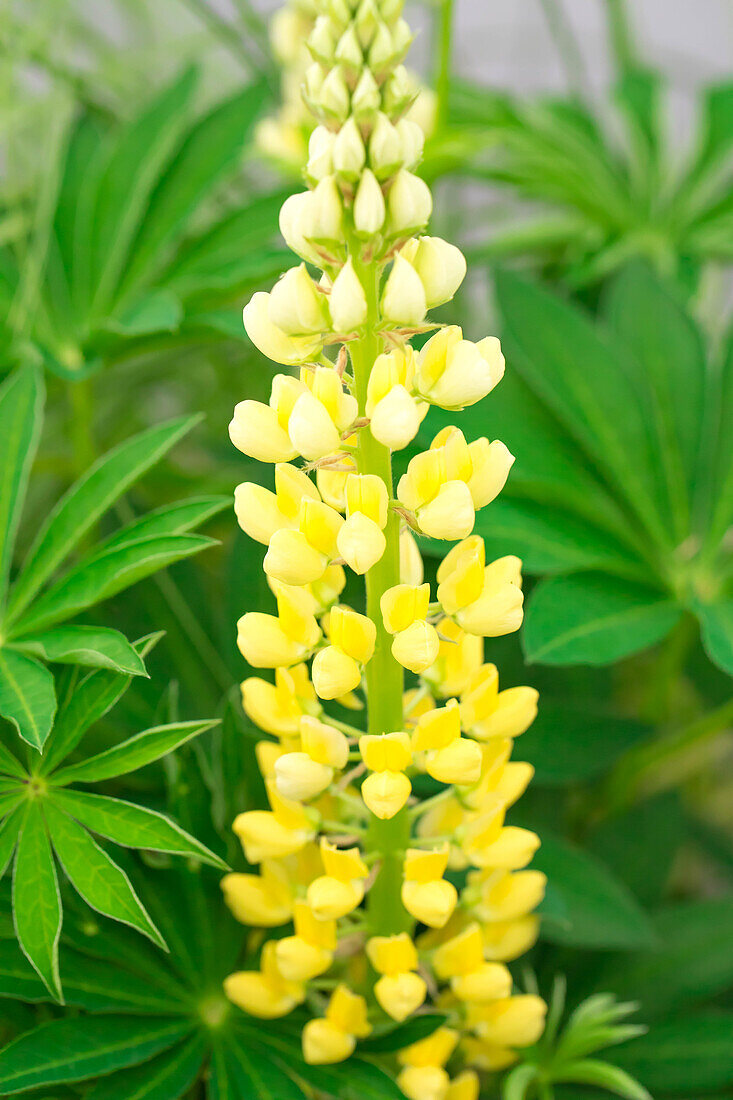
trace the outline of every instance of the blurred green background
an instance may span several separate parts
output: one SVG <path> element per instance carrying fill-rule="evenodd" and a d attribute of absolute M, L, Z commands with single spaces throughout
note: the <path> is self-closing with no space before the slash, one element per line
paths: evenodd
<path fill-rule="evenodd" d="M 520 553 L 527 573 L 527 616 L 521 635 L 486 646 L 506 685 L 532 682 L 541 692 L 540 716 L 516 750 L 536 767 L 536 779 L 512 820 L 539 830 L 544 844 L 536 864 L 550 876 L 540 943 L 517 973 L 530 966 L 544 996 L 563 973 L 570 1007 L 598 988 L 639 1003 L 638 1019 L 651 1031 L 614 1051 L 614 1058 L 659 1098 L 733 1097 L 733 542 L 733 350 L 729 322 L 733 221 L 733 85 L 725 79 L 732 31 L 719 4 L 663 4 L 664 27 L 653 19 L 654 7 L 611 0 L 476 5 L 446 1 L 410 7 L 421 77 L 437 91 L 437 120 L 421 170 L 436 191 L 433 231 L 463 246 L 470 264 L 466 286 L 439 319 L 461 323 L 469 338 L 502 334 L 509 369 L 500 389 L 461 418 L 466 436 L 499 436 L 518 457 L 507 490 L 479 519 L 489 554 Z M 269 605 L 259 548 L 240 534 L 227 503 L 237 482 L 269 476 L 231 447 L 225 428 L 237 400 L 266 397 L 276 368 L 253 350 L 241 328 L 241 305 L 292 263 L 277 232 L 278 207 L 299 178 L 263 156 L 255 143 L 256 124 L 276 109 L 279 79 L 260 5 L 208 0 L 23 0 L 4 6 L 0 68 L 0 364 L 3 375 L 34 364 L 47 385 L 45 420 L 16 547 L 18 564 L 60 495 L 101 455 L 138 432 L 175 417 L 204 416 L 84 531 L 75 555 L 145 514 L 188 498 L 206 498 L 195 521 L 217 544 L 106 599 L 90 618 L 90 600 L 74 621 L 106 624 L 133 638 L 164 630 L 142 676 L 87 735 L 87 756 L 157 723 L 219 717 L 221 724 L 158 762 L 100 784 L 99 790 L 166 813 L 233 865 L 244 867 L 228 830 L 233 815 L 263 799 L 252 765 L 255 734 L 240 712 L 237 685 L 247 672 L 235 646 L 235 621 L 245 611 Z M 136 999 L 141 975 L 170 966 L 180 1000 L 156 1010 L 197 1023 L 122 1063 L 88 1061 L 50 1094 L 42 1070 L 4 1083 L 31 1096 L 135 1097 L 149 1057 L 180 1068 L 179 1082 L 151 1097 L 291 1096 L 278 1074 L 261 1088 L 253 1068 L 235 1070 L 216 1044 L 202 1005 L 216 1004 L 220 979 L 258 944 L 226 915 L 213 871 L 172 869 L 169 857 L 147 855 L 126 860 L 173 952 L 166 964 L 103 919 L 92 922 L 68 895 L 61 975 L 88 974 L 63 1010 L 53 1005 L 15 946 L 9 917 L 0 926 L 0 1033 L 4 1042 L 27 1033 L 26 1063 L 43 1062 L 37 1026 L 66 1020 L 74 1042 L 104 1043 L 116 1026 L 149 1035 L 155 1007 Z M 239 1019 L 238 1041 L 256 1051 L 262 1033 Z M 593 1088 L 558 1084 L 554 1096 L 591 1100 Z M 434 409 L 417 442 L 423 446 L 446 420 Z M 18 735 L 3 722 L 2 741 L 11 749 Z"/>

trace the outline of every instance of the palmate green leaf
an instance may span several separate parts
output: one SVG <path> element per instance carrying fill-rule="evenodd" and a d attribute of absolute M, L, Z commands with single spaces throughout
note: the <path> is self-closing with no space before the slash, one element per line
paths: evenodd
<path fill-rule="evenodd" d="M 35 367 L 26 367 L 11 374 L 0 389 L 0 606 L 4 600 L 17 529 L 25 497 L 27 482 L 40 431 L 44 392 L 41 376 Z"/>
<path fill-rule="evenodd" d="M 14 754 L 0 740 L 0 773 L 4 773 L 22 779 L 26 777 L 26 770 Z"/>
<path fill-rule="evenodd" d="M 306 1095 L 293 1079 L 277 1061 L 264 1055 L 261 1047 L 253 1049 L 248 1043 L 234 1042 L 229 1045 L 225 1056 L 228 1074 L 233 1086 L 234 1096 L 255 1100 L 306 1100 Z"/>
<path fill-rule="evenodd" d="M 132 973 L 128 968 L 123 968 L 63 946 L 62 951 L 64 1000 L 66 1005 L 82 1008 L 90 1012 L 108 1012 L 170 1016 L 180 1011 L 181 997 L 172 996 L 170 992 L 161 988 L 153 971 L 143 974 Z M 45 1003 L 53 999 L 13 940 L 0 941 L 0 996 L 32 1003 Z"/>
<path fill-rule="evenodd" d="M 94 794 L 59 790 L 54 796 L 56 803 L 66 812 L 93 832 L 124 847 L 154 850 L 170 854 L 190 856 L 224 870 L 228 870 L 227 865 L 215 854 L 165 816 L 152 810 L 122 800 Z"/>
<path fill-rule="evenodd" d="M 175 723 L 146 730 L 95 756 L 60 770 L 53 775 L 54 784 L 62 785 L 74 782 L 95 783 L 134 771 L 166 755 L 200 734 L 218 724 L 218 720 L 207 720 Z"/>
<path fill-rule="evenodd" d="M 193 212 L 226 174 L 234 169 L 263 103 L 264 87 L 256 84 L 217 105 L 190 129 L 167 170 L 152 193 L 142 224 L 134 242 L 122 287 L 122 294 L 141 281 L 148 282 L 164 263 L 167 250 Z"/>
<path fill-rule="evenodd" d="M 74 484 L 56 506 L 42 526 L 24 563 L 22 571 L 13 588 L 9 604 L 9 621 L 15 622 L 41 588 L 104 513 L 198 421 L 199 417 L 183 417 L 145 431 L 127 440 L 99 459 L 79 481 Z"/>
<path fill-rule="evenodd" d="M 5 1097 L 36 1087 L 87 1080 L 92 1077 L 103 1076 L 140 1063 L 173 1046 L 186 1037 L 192 1028 L 188 1021 L 162 1019 L 154 1021 L 110 1014 L 91 1017 L 67 1017 L 49 1022 L 21 1036 L 4 1049 L 0 1071 L 0 1089 Z"/>
<path fill-rule="evenodd" d="M 51 993 L 60 1003 L 63 999 L 59 977 L 58 946 L 62 918 L 61 901 L 52 852 L 40 803 L 36 800 L 28 804 L 22 824 L 14 866 L 12 899 L 14 924 L 20 947 Z"/>
<path fill-rule="evenodd" d="M 12 723 L 21 737 L 34 748 L 41 751 L 52 727 L 57 704 L 53 676 L 50 671 L 37 661 L 19 652 L 6 648 L 0 648 L 0 715 Z"/>
<path fill-rule="evenodd" d="M 561 1070 L 557 1075 L 557 1080 L 566 1083 L 586 1084 L 600 1087 L 626 1100 L 654 1100 L 649 1092 L 622 1069 L 605 1062 L 588 1059 Z"/>
<path fill-rule="evenodd" d="M 703 1001 L 733 986 L 733 895 L 684 903 L 661 910 L 653 922 L 657 943 L 654 951 L 614 958 L 598 975 L 598 987 L 615 992 L 620 998 L 639 1001 L 644 1020 L 685 1009 L 690 1005 Z"/>
<path fill-rule="evenodd" d="M 104 331 L 130 338 L 146 337 L 159 333 L 169 333 L 177 331 L 183 319 L 184 313 L 181 301 L 171 291 L 164 289 L 155 289 L 145 293 L 122 311 L 118 316 L 107 319 L 102 326 Z"/>
<path fill-rule="evenodd" d="M 15 648 L 32 656 L 41 657 L 44 661 L 112 669 L 114 671 L 134 676 L 138 675 L 147 676 L 144 662 L 130 642 L 120 632 L 111 628 L 73 625 L 24 636 Z"/>
<path fill-rule="evenodd" d="M 15 624 L 12 631 L 13 639 L 22 638 L 25 634 L 45 629 L 97 603 L 107 599 L 154 572 L 216 544 L 214 540 L 198 535 L 160 535 L 141 539 L 133 543 L 116 546 L 82 562 L 49 588 Z"/>
<path fill-rule="evenodd" d="M 727 673 L 733 675 L 733 598 L 714 603 L 706 604 L 698 601 L 693 605 L 701 626 L 702 639 L 705 650 L 711 661 Z"/>
<path fill-rule="evenodd" d="M 211 497 L 189 498 L 151 511 L 131 522 L 104 541 L 103 545 L 106 549 L 153 536 L 185 534 L 201 525 L 225 509 L 231 507 L 231 498 L 222 496 L 209 496 Z"/>
<path fill-rule="evenodd" d="M 523 643 L 527 660 L 549 664 L 606 664 L 653 645 L 667 635 L 682 614 L 682 608 L 669 598 L 651 588 L 595 571 L 567 576 L 552 577 L 538 584 L 528 602 L 523 635 Z"/>
<path fill-rule="evenodd" d="M 604 304 L 604 314 L 638 366 L 637 377 L 646 389 L 651 418 L 658 441 L 657 456 L 666 478 L 668 502 L 668 518 L 680 542 L 689 532 L 691 498 L 697 483 L 706 394 L 706 372 L 705 351 L 700 333 L 682 303 L 643 262 L 628 264 L 607 288 Z"/>
<path fill-rule="evenodd" d="M 544 914 L 541 935 L 545 940 L 574 947 L 633 950 L 653 946 L 654 934 L 650 921 L 630 892 L 597 858 L 543 829 L 541 846 L 533 861 L 533 866 L 548 875 L 547 900 L 543 905 Z M 560 909 L 560 919 L 552 919 L 552 908 Z"/>
<path fill-rule="evenodd" d="M 24 816 L 25 807 L 19 805 L 13 806 L 9 804 L 9 811 L 0 824 L 0 878 L 5 873 L 13 857 Z M 7 812 L 4 807 L 2 812 Z"/>
<path fill-rule="evenodd" d="M 664 500 L 658 480 L 657 465 L 638 385 L 615 347 L 583 314 L 532 283 L 504 270 L 497 275 L 496 288 L 503 321 L 507 358 L 588 455 L 653 539 L 661 545 L 669 545 L 669 536 L 662 519 Z"/>
<path fill-rule="evenodd" d="M 686 1015 L 682 1019 L 657 1022 L 649 1033 L 634 1040 L 614 1054 L 614 1061 L 651 1090 L 676 1093 L 725 1087 L 733 1084 L 733 1012 L 708 1011 Z"/>
<path fill-rule="evenodd" d="M 100 670 L 88 674 L 79 682 L 74 681 L 68 697 L 62 699 L 52 732 L 47 742 L 40 769 L 42 774 L 46 775 L 55 768 L 76 746 L 88 728 L 106 714 L 121 697 L 130 685 L 131 676 L 105 670 Z M 139 656 L 143 659 L 163 636 L 160 631 L 144 637 L 133 644 Z"/>
<path fill-rule="evenodd" d="M 195 1035 L 138 1066 L 117 1072 L 112 1079 L 102 1078 L 85 1094 L 85 1100 L 179 1100 L 198 1077 L 205 1054 L 205 1042 L 203 1036 Z"/>
<path fill-rule="evenodd" d="M 131 246 L 146 214 L 150 198 L 179 142 L 183 132 L 197 79 L 196 71 L 189 68 L 150 103 L 125 129 L 112 145 L 106 166 L 99 180 L 95 200 L 92 233 L 92 268 L 95 274 L 94 311 L 102 313 L 112 300 L 130 257 Z"/>
<path fill-rule="evenodd" d="M 88 832 L 67 815 L 59 811 L 54 805 L 53 799 L 46 799 L 44 812 L 54 850 L 65 873 L 76 891 L 90 907 L 104 915 L 134 928 L 165 949 L 165 942 L 140 901 L 125 873 L 92 838 Z"/>

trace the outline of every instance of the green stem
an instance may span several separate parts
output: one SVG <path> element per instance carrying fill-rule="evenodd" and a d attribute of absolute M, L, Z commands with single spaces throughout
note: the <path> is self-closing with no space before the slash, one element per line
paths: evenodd
<path fill-rule="evenodd" d="M 570 91 L 580 100 L 588 99 L 588 82 L 582 54 L 572 29 L 559 0 L 540 0 L 547 25 L 565 70 L 566 77 Z"/>
<path fill-rule="evenodd" d="M 382 593 L 400 582 L 399 561 L 399 543 L 400 523 L 398 515 L 390 510 L 385 530 L 386 548 L 382 558 L 366 573 L 366 612 L 377 628 L 374 655 L 365 668 L 369 734 L 379 734 L 401 730 L 403 721 L 402 700 L 404 681 L 403 669 L 391 654 L 392 638 L 384 628 L 380 605 Z M 402 867 L 404 852 L 409 843 L 410 825 L 407 811 L 404 807 L 397 815 L 385 821 L 370 815 L 366 841 L 367 852 L 378 852 L 381 861 L 379 870 L 368 896 L 368 919 L 372 934 L 392 934 L 411 928 L 412 922 L 401 902 Z M 379 317 L 379 273 L 374 265 L 354 264 L 364 287 L 368 304 L 368 317 L 365 336 L 349 345 L 360 417 L 365 415 L 368 380 L 374 360 L 383 350 L 383 343 L 377 332 Z M 386 485 L 390 501 L 394 497 L 390 451 L 365 430 L 359 434 L 357 457 L 358 470 L 363 474 L 376 474 Z"/>
<path fill-rule="evenodd" d="M 627 10 L 625 0 L 606 0 L 608 24 L 612 51 L 618 75 L 621 76 L 635 68 L 637 61 L 636 53 Z"/>
<path fill-rule="evenodd" d="M 70 382 L 68 387 L 71 417 L 70 433 L 72 444 L 74 465 L 76 476 L 81 478 L 95 459 L 95 449 L 93 433 L 93 413 L 94 403 L 91 378 L 87 378 L 77 382 Z"/>
<path fill-rule="evenodd" d="M 448 118 L 451 75 L 453 23 L 453 8 L 454 0 L 441 0 L 439 11 L 437 54 L 436 89 L 437 97 L 436 124 L 436 132 L 440 133 L 446 126 Z"/>

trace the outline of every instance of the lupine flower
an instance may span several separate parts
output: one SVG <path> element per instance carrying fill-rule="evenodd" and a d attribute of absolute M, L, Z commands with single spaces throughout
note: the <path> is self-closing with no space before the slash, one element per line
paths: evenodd
<path fill-rule="evenodd" d="M 507 822 L 507 815 L 532 778 L 532 766 L 511 759 L 514 743 L 537 714 L 537 693 L 528 686 L 500 686 L 496 665 L 484 662 L 484 640 L 518 630 L 522 620 L 521 562 L 511 555 L 489 564 L 474 519 L 501 492 L 514 460 L 502 441 L 467 440 L 458 426 L 447 426 L 411 460 L 394 491 L 391 456 L 415 440 L 430 405 L 456 411 L 487 398 L 504 374 L 504 360 L 495 337 L 470 341 L 459 327 L 433 324 L 428 310 L 451 299 L 467 273 L 460 249 L 425 232 L 432 208 L 431 191 L 416 173 L 424 138 L 409 110 L 415 87 L 401 64 L 412 38 L 397 0 L 295 0 L 276 24 L 280 57 L 299 58 L 302 104 L 293 122 L 309 141 L 301 161 L 308 189 L 285 200 L 279 227 L 297 259 L 271 292 L 256 294 L 243 313 L 246 330 L 261 353 L 287 369 L 274 377 L 269 401 L 237 404 L 229 432 L 234 445 L 251 458 L 275 465 L 272 486 L 245 483 L 235 490 L 235 511 L 243 531 L 266 548 L 263 565 L 278 613 L 246 612 L 238 623 L 238 646 L 251 667 L 273 671 L 245 679 L 241 690 L 245 712 L 267 735 L 255 746 L 271 809 L 242 812 L 233 823 L 247 859 L 260 870 L 224 878 L 224 897 L 238 920 L 283 931 L 264 945 L 259 969 L 230 976 L 226 995 L 249 1013 L 272 1019 L 306 1003 L 311 1016 L 303 1030 L 303 1057 L 315 1064 L 346 1060 L 374 1026 L 408 1019 L 432 1001 L 449 1016 L 446 1026 L 397 1054 L 395 1073 L 405 1095 L 416 1100 L 478 1100 L 478 1071 L 505 1068 L 541 1034 L 545 1009 L 541 999 L 516 993 L 506 964 L 530 948 L 537 937 L 546 876 L 528 866 L 540 842 L 536 834 Z M 435 598 L 424 578 L 420 536 L 453 542 L 438 570 Z M 352 584 L 343 603 L 347 571 L 366 579 L 364 604 Z M 331 701 L 351 707 L 356 725 L 343 722 Z M 410 342 L 417 335 L 427 338 L 418 352 Z M 280 149 L 297 144 L 280 133 Z M 436 792 L 421 802 L 426 783 Z"/>

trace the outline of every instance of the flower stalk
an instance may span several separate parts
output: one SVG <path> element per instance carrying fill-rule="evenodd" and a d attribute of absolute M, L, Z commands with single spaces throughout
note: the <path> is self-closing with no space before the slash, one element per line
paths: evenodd
<path fill-rule="evenodd" d="M 256 873 L 227 875 L 222 887 L 237 918 L 267 928 L 293 923 L 293 934 L 264 944 L 259 970 L 233 973 L 224 985 L 231 1000 L 254 1015 L 273 1019 L 306 1002 L 317 1010 L 302 1032 L 304 1057 L 313 1064 L 344 1061 L 377 1023 L 406 1020 L 432 997 L 448 1015 L 447 1026 L 400 1052 L 398 1081 L 407 1098 L 476 1100 L 480 1071 L 507 1067 L 542 1031 L 546 1007 L 538 996 L 515 994 L 507 964 L 534 943 L 545 876 L 527 867 L 540 841 L 533 833 L 505 824 L 506 813 L 531 779 L 531 766 L 510 760 L 514 740 L 535 718 L 537 693 L 525 686 L 499 690 L 498 671 L 484 660 L 484 640 L 517 630 L 522 618 L 521 563 L 511 556 L 486 564 L 483 540 L 473 533 L 476 512 L 500 493 L 514 459 L 500 440 L 467 442 L 458 427 L 443 429 L 394 485 L 391 456 L 413 441 L 431 404 L 457 411 L 486 397 L 503 376 L 504 361 L 496 338 L 469 342 L 458 327 L 430 323 L 428 310 L 451 299 L 466 274 L 465 259 L 452 244 L 424 234 L 433 207 L 429 188 L 413 171 L 421 155 L 423 131 L 407 117 L 414 93 L 401 64 L 411 37 L 398 0 L 316 0 L 301 94 L 314 119 L 305 173 L 310 189 L 287 199 L 280 220 L 283 237 L 300 259 L 268 294 L 258 293 L 244 309 L 244 326 L 257 349 L 287 370 L 275 377 L 269 404 L 241 401 L 229 428 L 233 443 L 251 458 L 275 464 L 274 491 L 246 482 L 234 494 L 240 527 L 267 548 L 263 566 L 277 606 L 276 614 L 246 612 L 238 624 L 238 646 L 251 667 L 274 672 L 274 681 L 253 675 L 241 685 L 247 715 L 269 736 L 256 747 L 271 809 L 240 813 L 233 826 Z M 425 582 L 418 539 L 424 535 L 454 543 L 438 570 L 436 592 Z M 362 610 L 341 602 L 348 569 L 365 580 Z M 335 703 L 364 716 L 363 729 L 328 713 Z M 313 990 L 333 989 L 329 1001 L 313 1000 Z M 418 352 L 410 340 L 428 336 Z"/>

